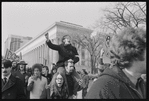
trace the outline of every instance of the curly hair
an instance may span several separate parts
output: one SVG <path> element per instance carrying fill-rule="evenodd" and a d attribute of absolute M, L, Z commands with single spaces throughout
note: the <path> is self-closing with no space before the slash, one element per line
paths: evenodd
<path fill-rule="evenodd" d="M 32 66 L 32 71 L 34 74 L 34 69 L 37 68 L 38 68 L 41 73 L 42 71 L 42 65 L 38 63 L 37 63 Z"/>
<path fill-rule="evenodd" d="M 68 87 L 65 75 L 62 73 L 59 72 L 55 73 L 51 81 L 50 88 L 50 95 L 51 97 L 53 93 L 56 95 L 66 98 L 68 98 L 68 92 L 69 94 L 68 89 Z M 64 81 L 62 87 L 62 89 L 61 94 L 58 90 L 58 88 L 56 82 L 56 78 L 58 74 L 59 76 L 59 74 L 63 77 Z"/>
<path fill-rule="evenodd" d="M 135 61 L 143 61 L 144 59 L 144 54 L 146 47 L 146 33 L 143 29 L 137 28 L 138 29 L 130 28 L 125 28 L 123 31 L 118 34 L 113 36 L 111 39 L 109 50 L 110 58 L 112 63 L 118 65 L 121 69 L 126 68 L 132 67 L 131 66 L 134 60 Z"/>

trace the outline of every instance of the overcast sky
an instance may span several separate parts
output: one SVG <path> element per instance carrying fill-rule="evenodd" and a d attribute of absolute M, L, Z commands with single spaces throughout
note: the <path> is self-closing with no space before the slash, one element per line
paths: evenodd
<path fill-rule="evenodd" d="M 94 24 L 96 20 L 100 18 L 103 15 L 102 10 L 102 9 L 110 6 L 113 5 L 114 2 L 2 2 L 2 16 L 1 14 L 2 20 L 2 55 L 4 55 L 4 43 L 9 34 L 11 34 L 23 36 L 27 36 L 34 37 L 40 34 L 51 25 L 55 22 L 58 21 L 64 21 L 76 24 L 81 25 L 84 27 L 88 27 Z"/>

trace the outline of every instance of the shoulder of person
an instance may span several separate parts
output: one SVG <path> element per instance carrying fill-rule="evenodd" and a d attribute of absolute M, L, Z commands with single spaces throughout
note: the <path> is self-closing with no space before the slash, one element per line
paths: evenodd
<path fill-rule="evenodd" d="M 41 75 L 42 79 L 46 80 L 47 78 L 43 76 L 42 77 Z"/>
<path fill-rule="evenodd" d="M 71 45 L 72 48 L 76 50 L 76 47 Z"/>
<path fill-rule="evenodd" d="M 99 87 L 103 88 L 106 87 L 110 87 L 108 88 L 113 87 L 115 86 L 113 85 L 119 85 L 120 84 L 118 79 L 115 77 L 108 75 L 101 75 L 100 77 L 100 74 L 95 82 L 96 85 L 99 85 Z"/>

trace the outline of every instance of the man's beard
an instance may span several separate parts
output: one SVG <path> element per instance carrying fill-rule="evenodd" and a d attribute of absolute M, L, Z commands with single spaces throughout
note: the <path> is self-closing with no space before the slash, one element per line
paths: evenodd
<path fill-rule="evenodd" d="M 16 66 L 12 66 L 12 69 L 16 69 Z"/>

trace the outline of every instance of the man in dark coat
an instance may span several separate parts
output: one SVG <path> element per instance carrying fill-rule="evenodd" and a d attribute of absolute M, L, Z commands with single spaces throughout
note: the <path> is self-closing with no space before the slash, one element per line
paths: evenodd
<path fill-rule="evenodd" d="M 126 28 L 120 33 L 112 37 L 112 38 L 109 45 L 109 53 L 111 61 L 111 63 L 110 67 L 105 69 L 91 87 L 88 93 L 86 98 L 89 99 L 145 99 L 146 97 L 146 83 L 141 77 L 142 74 L 146 74 L 146 31 L 145 31 L 142 29 L 136 28 L 138 29 L 130 28 Z"/>
<path fill-rule="evenodd" d="M 65 61 L 64 65 L 65 63 L 65 69 L 60 68 L 62 69 L 58 69 L 58 71 L 56 72 L 65 73 L 68 86 L 69 94 L 69 99 L 76 99 L 77 95 L 77 92 L 81 90 L 83 88 L 82 85 L 82 78 L 81 81 L 76 81 L 78 80 L 74 77 L 73 73 L 75 69 L 74 66 L 74 61 L 71 59 L 67 59 L 69 60 Z"/>
<path fill-rule="evenodd" d="M 26 99 L 25 93 L 24 90 L 23 86 L 24 87 L 23 83 L 20 79 L 16 77 L 11 74 L 12 66 L 12 62 L 10 60 L 6 60 L 2 62 L 2 68 L 1 66 L 2 70 L 2 75 L 1 84 L 2 82 L 1 88 L 2 94 L 1 92 L 2 96 L 2 99 Z"/>

